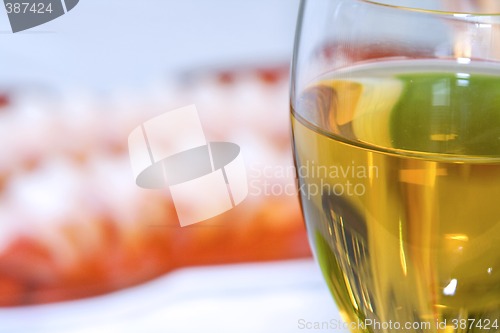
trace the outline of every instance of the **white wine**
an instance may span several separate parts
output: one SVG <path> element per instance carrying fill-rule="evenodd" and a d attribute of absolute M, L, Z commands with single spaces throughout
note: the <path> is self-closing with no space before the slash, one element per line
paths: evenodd
<path fill-rule="evenodd" d="M 441 61 L 399 61 L 357 67 L 349 70 L 331 73 L 319 79 L 300 94 L 292 110 L 294 148 L 303 212 L 307 221 L 311 244 L 343 317 L 349 323 L 364 323 L 368 325 L 350 325 L 352 331 L 369 332 L 500 332 L 500 73 L 499 69 Z"/>

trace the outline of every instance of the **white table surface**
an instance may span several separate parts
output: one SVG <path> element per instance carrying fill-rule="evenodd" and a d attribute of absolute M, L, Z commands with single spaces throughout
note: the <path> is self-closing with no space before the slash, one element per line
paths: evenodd
<path fill-rule="evenodd" d="M 183 269 L 166 275 L 143 285 L 104 296 L 77 301 L 48 305 L 0 310 L 0 332 L 11 333 L 92 333 L 172 332 L 179 333 L 212 332 L 216 333 L 233 332 L 246 333 L 347 332 L 339 329 L 308 329 L 304 327 L 306 322 L 311 325 L 317 322 L 321 323 L 340 320 L 338 312 L 315 262 L 311 260 L 295 260 L 260 264 L 245 264 Z"/>

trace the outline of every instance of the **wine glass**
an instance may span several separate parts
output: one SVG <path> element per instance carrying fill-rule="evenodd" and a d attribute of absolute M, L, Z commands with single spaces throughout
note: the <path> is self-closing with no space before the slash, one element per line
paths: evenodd
<path fill-rule="evenodd" d="M 292 68 L 291 115 L 295 161 L 301 203 L 313 251 L 348 329 L 355 332 L 500 332 L 500 3 L 496 1 L 464 0 L 375 1 L 365 0 L 301 0 Z"/>

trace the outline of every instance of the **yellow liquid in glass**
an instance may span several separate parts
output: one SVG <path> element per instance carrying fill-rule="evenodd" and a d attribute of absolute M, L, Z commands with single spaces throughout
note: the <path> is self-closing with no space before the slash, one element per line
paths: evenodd
<path fill-rule="evenodd" d="M 292 114 L 295 156 L 302 204 L 313 249 L 343 317 L 349 323 L 369 323 L 364 326 L 350 326 L 354 332 L 499 332 L 500 318 L 500 73 L 496 75 L 486 68 L 467 67 L 467 72 L 455 64 L 439 63 L 405 66 L 404 61 L 399 63 L 329 74 L 300 94 Z"/>

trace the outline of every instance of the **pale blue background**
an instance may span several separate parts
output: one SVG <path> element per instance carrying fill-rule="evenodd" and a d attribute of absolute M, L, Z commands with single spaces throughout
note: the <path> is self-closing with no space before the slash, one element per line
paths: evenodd
<path fill-rule="evenodd" d="M 98 88 L 108 88 L 118 85 L 141 84 L 157 77 L 200 66 L 287 61 L 291 54 L 298 4 L 298 0 L 241 0 L 237 1 L 221 0 L 82 0 L 73 10 L 60 18 L 29 30 L 15 34 L 11 33 L 7 15 L 4 9 L 0 9 L 0 86 L 41 82 L 59 86 L 74 85 L 89 85 Z"/>

